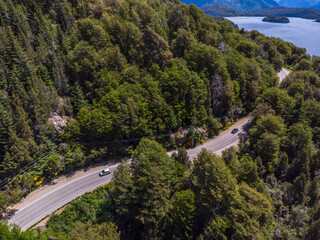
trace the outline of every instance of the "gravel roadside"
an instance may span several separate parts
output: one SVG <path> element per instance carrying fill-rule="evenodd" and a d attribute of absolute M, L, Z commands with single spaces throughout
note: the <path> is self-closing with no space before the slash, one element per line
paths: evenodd
<path fill-rule="evenodd" d="M 96 165 L 91 167 L 87 167 L 62 176 L 32 192 L 23 199 L 18 203 L 8 208 L 11 209 L 16 209 L 16 210 L 24 208 L 37 199 L 58 188 L 70 182 L 92 173 L 97 172 L 97 173 L 103 169 L 107 168 L 111 165 L 113 165 L 116 161 L 110 163 L 110 161 L 107 163 L 100 163 Z M 246 117 L 241 119 L 233 125 L 228 129 L 222 132 L 216 137 L 207 141 L 203 144 L 198 146 L 193 149 L 199 149 L 206 148 L 206 145 L 212 142 L 217 140 L 222 137 L 233 129 L 239 126 L 248 121 L 248 117 Z M 170 155 L 176 151 L 167 152 L 169 156 Z M 221 155 L 221 151 L 216 154 Z"/>

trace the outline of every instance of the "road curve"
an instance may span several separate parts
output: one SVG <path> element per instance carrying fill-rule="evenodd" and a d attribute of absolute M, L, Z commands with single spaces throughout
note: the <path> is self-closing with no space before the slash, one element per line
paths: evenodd
<path fill-rule="evenodd" d="M 111 180 L 113 171 L 115 170 L 118 164 L 108 166 L 112 174 L 100 178 L 98 174 L 99 170 L 91 173 L 69 182 L 36 199 L 26 206 L 18 210 L 8 221 L 11 224 L 17 224 L 24 231 L 45 217 L 72 200 L 84 194 L 84 193 L 92 191 L 96 188 L 105 184 Z M 215 153 L 220 154 L 225 149 L 232 146 L 237 146 L 239 141 L 239 135 L 243 132 L 249 118 L 243 118 L 233 126 L 227 130 L 223 132 L 217 137 L 193 149 L 188 150 L 189 157 L 192 159 L 200 152 L 203 147 Z M 234 128 L 238 128 L 240 130 L 235 134 L 231 134 L 231 132 Z M 173 153 L 170 151 L 169 155 Z"/>
<path fill-rule="evenodd" d="M 240 120 L 237 123 L 231 127 L 223 132 L 218 136 L 213 139 L 210 140 L 201 145 L 197 146 L 196 148 L 190 149 L 187 150 L 189 157 L 191 160 L 196 157 L 199 152 L 204 148 L 220 156 L 223 150 L 232 146 L 237 146 L 239 142 L 239 135 L 245 132 L 245 129 L 247 124 L 249 120 L 249 118 L 244 118 Z M 239 129 L 237 133 L 233 134 L 230 132 L 235 128 Z M 174 152 L 177 152 L 175 151 L 167 153 L 170 155 Z"/>
<path fill-rule="evenodd" d="M 101 177 L 100 178 L 98 174 L 100 170 L 84 176 L 83 176 L 64 185 L 56 189 L 37 199 L 28 205 L 18 210 L 7 222 L 11 224 L 16 224 L 21 227 L 23 231 L 27 229 L 45 217 L 61 207 L 72 200 L 84 194 L 84 193 L 92 191 L 98 187 L 103 185 L 110 181 L 112 177 L 112 174 L 105 176 Z M 116 169 L 117 165 L 117 164 L 109 166 L 111 173 Z"/>

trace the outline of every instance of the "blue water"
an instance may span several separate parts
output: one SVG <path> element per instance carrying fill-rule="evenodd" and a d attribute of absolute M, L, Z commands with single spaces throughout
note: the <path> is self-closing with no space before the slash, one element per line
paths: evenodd
<path fill-rule="evenodd" d="M 263 17 L 229 17 L 226 18 L 238 25 L 240 29 L 243 28 L 249 31 L 256 30 L 268 36 L 276 37 L 292 43 L 299 47 L 305 48 L 308 54 L 313 55 L 320 56 L 320 23 L 316 22 L 313 20 L 298 18 L 289 18 L 290 23 L 286 24 L 264 22 L 262 21 Z"/>

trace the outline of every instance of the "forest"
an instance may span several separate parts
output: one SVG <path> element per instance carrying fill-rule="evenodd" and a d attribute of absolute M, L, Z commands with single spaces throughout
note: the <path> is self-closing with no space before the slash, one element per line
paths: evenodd
<path fill-rule="evenodd" d="M 103 160 L 132 155 L 132 161 L 121 164 L 111 183 L 70 203 L 62 213 L 51 217 L 46 230 L 21 232 L 17 227 L 11 229 L 4 222 L 0 222 L 0 235 L 5 239 L 231 239 L 316 239 L 320 237 L 319 193 L 320 145 L 320 58 L 310 58 L 306 51 L 280 39 L 267 37 L 256 31 L 248 32 L 236 29 L 228 20 L 215 20 L 201 12 L 195 5 L 185 5 L 178 1 L 146 0 L 47 0 L 0 0 L 0 211 L 15 203 L 38 187 L 63 173 Z M 187 143 L 183 143 L 177 154 L 169 158 L 165 151 L 180 147 L 171 136 L 181 129 L 200 127 L 214 136 L 230 122 L 248 114 L 252 116 L 248 136 L 242 138 L 238 149 L 227 149 L 220 158 L 204 150 L 193 162 L 189 161 L 184 147 L 193 147 Z M 293 72 L 280 85 L 276 73 L 284 66 L 291 68 Z"/>

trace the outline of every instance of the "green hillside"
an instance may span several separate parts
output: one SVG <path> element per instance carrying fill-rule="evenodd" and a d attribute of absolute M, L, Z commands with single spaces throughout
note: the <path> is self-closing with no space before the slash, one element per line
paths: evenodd
<path fill-rule="evenodd" d="M 256 98 L 264 88 L 277 85 L 275 70 L 280 69 L 283 64 L 293 64 L 306 52 L 288 43 L 284 43 L 276 39 L 263 38 L 258 42 L 253 42 L 248 35 L 239 33 L 226 21 L 215 21 L 205 15 L 193 5 L 189 6 L 170 2 L 165 4 L 160 1 L 143 2 L 139 1 L 108 1 L 97 3 L 93 1 L 53 1 L 45 3 L 33 1 L 1 1 L 1 89 L 0 162 L 1 180 L 10 179 L 22 170 L 28 173 L 30 164 L 35 172 L 28 178 L 53 176 L 58 172 L 71 170 L 136 143 L 132 139 L 156 135 L 165 135 L 185 126 L 193 126 L 211 125 L 214 118 L 237 118 L 253 109 Z M 67 117 L 69 120 L 64 132 L 55 125 Z M 32 183 L 28 181 L 20 187 L 30 190 Z M 64 147 L 59 143 L 71 143 Z"/>
<path fill-rule="evenodd" d="M 205 5 L 199 8 L 204 12 L 204 13 L 209 15 L 210 16 L 217 16 L 224 17 L 237 16 L 241 15 L 241 13 L 231 8 L 217 4 L 212 4 L 208 5 Z"/>
<path fill-rule="evenodd" d="M 230 22 L 213 20 L 194 5 L 182 4 L 178 1 L 144 0 L 58 0 L 46 1 L 0 0 L 0 181 L 0 210 L 14 203 L 46 181 L 76 168 L 120 156 L 132 154 L 132 162 L 121 164 L 111 184 L 72 202 L 60 215 L 54 215 L 49 221 L 47 230 L 20 232 L 15 228 L 11 230 L 0 222 L 0 236 L 4 239 L 144 239 L 300 239 L 317 239 L 319 220 L 319 196 L 318 183 L 320 131 L 319 103 L 320 85 L 319 58 L 310 59 L 305 50 L 276 38 L 269 38 L 255 31 L 247 32 L 233 28 Z M 190 147 L 200 144 L 206 137 L 191 130 L 200 126 L 211 138 L 235 120 L 250 113 L 253 117 L 248 136 L 242 137 L 239 149 L 228 149 L 220 158 L 204 150 L 191 164 L 183 149 L 169 159 L 165 149 L 175 149 L 179 146 Z M 280 86 L 276 74 L 284 66 L 293 68 L 293 72 Z M 177 130 L 188 132 L 182 142 L 175 142 Z"/>

